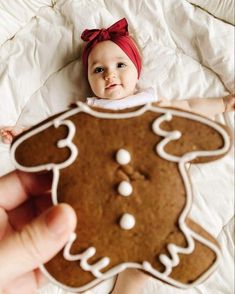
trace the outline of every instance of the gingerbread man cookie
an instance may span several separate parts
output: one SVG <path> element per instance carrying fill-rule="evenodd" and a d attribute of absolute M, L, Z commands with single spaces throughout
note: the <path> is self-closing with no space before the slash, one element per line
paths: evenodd
<path fill-rule="evenodd" d="M 76 230 L 62 251 L 42 267 L 43 272 L 53 281 L 65 289 L 74 292 L 84 291 L 128 268 L 137 268 L 152 276 L 176 287 L 187 288 L 203 281 L 214 271 L 220 256 L 220 250 L 216 240 L 200 226 L 187 218 L 192 204 L 192 191 L 186 163 L 203 163 L 222 158 L 230 148 L 230 136 L 224 127 L 204 117 L 187 112 L 169 108 L 162 108 L 152 104 L 117 112 L 92 108 L 78 101 L 75 107 L 53 117 L 19 136 L 11 145 L 11 152 L 16 168 L 30 172 L 53 171 L 52 196 L 53 203 L 66 202 L 73 206 L 78 218 Z"/>

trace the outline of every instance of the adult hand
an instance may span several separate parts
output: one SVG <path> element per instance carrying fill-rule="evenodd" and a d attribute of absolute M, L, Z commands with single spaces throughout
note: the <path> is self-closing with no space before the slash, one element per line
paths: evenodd
<path fill-rule="evenodd" d="M 76 216 L 74 211 L 68 204 L 60 204 L 56 206 L 51 206 L 51 199 L 49 190 L 51 186 L 52 175 L 47 173 L 38 175 L 25 173 L 18 171 L 13 172 L 0 178 L 0 293 L 34 293 L 37 288 L 41 286 L 45 279 L 38 268 L 39 265 L 44 263 L 51 259 L 58 251 L 62 249 L 76 225 Z"/>

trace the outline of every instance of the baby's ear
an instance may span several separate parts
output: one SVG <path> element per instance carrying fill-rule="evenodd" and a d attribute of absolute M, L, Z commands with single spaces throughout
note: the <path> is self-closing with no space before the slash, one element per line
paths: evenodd
<path fill-rule="evenodd" d="M 169 112 L 165 113 L 160 119 L 162 121 L 159 126 L 161 131 L 165 132 L 165 137 L 171 138 L 173 139 L 164 142 L 164 151 L 169 155 L 175 157 L 176 161 L 184 156 L 191 162 L 200 163 L 212 161 L 223 157 L 229 150 L 231 146 L 230 132 L 227 127 L 224 126 L 202 116 L 183 111 L 177 111 L 169 108 Z"/>
<path fill-rule="evenodd" d="M 60 166 L 65 164 L 71 157 L 72 149 L 71 151 L 72 139 L 74 133 L 70 126 L 71 122 L 67 121 L 61 121 L 57 118 L 53 118 L 52 120 L 44 122 L 21 134 L 13 143 L 11 147 L 11 155 L 16 167 L 26 171 L 33 171 L 48 170 L 56 166 Z"/>

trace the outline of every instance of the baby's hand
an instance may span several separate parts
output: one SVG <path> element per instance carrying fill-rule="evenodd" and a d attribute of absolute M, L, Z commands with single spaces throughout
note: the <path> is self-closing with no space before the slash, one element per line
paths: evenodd
<path fill-rule="evenodd" d="M 4 127 L 0 129 L 0 133 L 2 140 L 3 143 L 8 144 L 12 144 L 10 143 L 14 140 L 12 139 L 19 134 L 24 131 L 24 128 L 16 126 L 10 127 L 12 126 L 7 126 L 9 127 Z"/>
<path fill-rule="evenodd" d="M 223 97 L 224 108 L 224 112 L 228 112 L 233 111 L 235 110 L 235 94 L 233 94 Z"/>

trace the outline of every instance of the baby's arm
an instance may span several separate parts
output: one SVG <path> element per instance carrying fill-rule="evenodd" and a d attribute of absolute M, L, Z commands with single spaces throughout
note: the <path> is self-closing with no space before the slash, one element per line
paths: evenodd
<path fill-rule="evenodd" d="M 17 126 L 7 126 L 9 127 L 4 127 L 0 129 L 0 135 L 3 143 L 7 144 L 11 144 L 13 138 L 25 130 L 25 128 Z"/>
<path fill-rule="evenodd" d="M 173 107 L 180 108 L 194 112 L 199 113 L 206 116 L 213 117 L 216 115 L 235 110 L 235 94 L 232 94 L 224 97 L 212 98 L 193 98 L 185 100 L 174 100 L 166 102 L 165 101 L 165 100 L 159 102 L 160 107 L 161 106 L 169 106 Z"/>
<path fill-rule="evenodd" d="M 225 109 L 225 112 L 230 112 L 235 110 L 235 94 L 232 94 L 224 97 L 222 97 Z"/>

